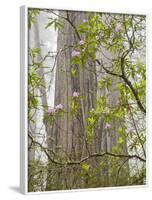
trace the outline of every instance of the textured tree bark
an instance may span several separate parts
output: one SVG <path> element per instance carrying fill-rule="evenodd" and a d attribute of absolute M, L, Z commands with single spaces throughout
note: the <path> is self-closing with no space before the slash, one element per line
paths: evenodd
<path fill-rule="evenodd" d="M 51 137 L 55 138 L 55 143 L 49 144 L 50 148 L 55 147 L 61 146 L 61 148 L 57 151 L 61 157 L 61 155 L 70 158 L 68 159 L 80 160 L 83 156 L 87 155 L 88 148 L 91 150 L 92 147 L 87 147 L 86 124 L 86 120 L 88 111 L 92 109 L 94 105 L 96 97 L 96 77 L 91 73 L 87 70 L 81 68 L 77 66 L 74 66 L 77 71 L 77 76 L 73 78 L 71 71 L 71 65 L 70 61 L 72 57 L 72 48 L 67 48 L 66 50 L 62 51 L 58 57 L 57 62 L 56 72 L 55 87 L 55 105 L 59 104 L 63 104 L 64 108 L 68 113 L 63 115 L 62 119 L 58 118 L 55 118 L 55 123 L 52 129 Z M 64 28 L 62 31 L 58 30 L 58 39 L 57 43 L 58 51 L 68 46 L 72 46 L 78 43 L 79 39 L 73 27 L 66 21 L 64 21 Z M 73 174 L 78 170 L 76 166 L 75 168 L 71 169 L 68 168 L 64 170 L 61 180 L 58 176 L 58 181 L 64 185 L 67 185 L 67 189 L 72 189 L 73 185 L 75 181 L 77 175 Z M 80 100 L 80 105 L 79 112 L 77 116 L 71 116 L 68 114 L 71 109 L 71 98 L 74 91 L 79 92 L 81 96 L 85 96 L 86 97 Z M 77 26 L 82 23 L 83 19 L 87 19 L 87 14 L 83 12 L 68 12 L 69 18 L 73 25 Z M 67 17 L 67 12 L 61 10 L 58 14 L 64 17 Z M 88 68 L 92 67 L 95 71 L 95 62 L 91 66 L 87 64 Z M 77 184 L 73 187 L 81 187 L 81 183 Z M 68 173 L 68 181 L 67 179 L 67 175 Z M 46 189 L 49 190 L 49 187 Z"/>
<path fill-rule="evenodd" d="M 50 149 L 54 149 L 56 153 L 64 159 L 64 157 L 68 157 L 68 159 L 79 160 L 84 157 L 90 153 L 105 151 L 111 151 L 113 146 L 116 145 L 118 137 L 117 129 L 118 127 L 117 122 L 113 122 L 113 133 L 111 133 L 112 137 L 103 131 L 104 119 L 100 120 L 96 129 L 92 144 L 88 144 L 87 141 L 86 124 L 87 124 L 86 120 L 88 116 L 88 111 L 95 107 L 96 100 L 101 94 L 106 95 L 105 91 L 100 91 L 97 88 L 97 82 L 99 78 L 101 79 L 102 77 L 97 77 L 95 73 L 90 72 L 90 70 L 96 72 L 96 64 L 88 59 L 88 62 L 84 68 L 74 66 L 78 73 L 77 77 L 73 77 L 71 71 L 71 65 L 70 61 L 72 57 L 72 46 L 76 44 L 80 39 L 74 29 L 69 22 L 64 20 L 64 27 L 62 31 L 59 29 L 58 34 L 57 48 L 60 53 L 57 60 L 56 72 L 55 85 L 55 105 L 59 104 L 63 104 L 64 108 L 67 112 L 62 118 L 56 117 L 51 133 L 51 137 L 55 138 L 55 142 L 48 143 Z M 64 169 L 59 169 L 57 174 L 55 180 L 51 180 L 49 173 L 48 177 L 46 190 L 52 190 L 52 181 L 56 182 L 56 189 L 60 189 L 64 188 L 68 189 L 89 187 L 88 183 L 87 178 L 83 181 L 79 181 L 78 177 L 80 170 L 80 166 L 65 167 Z M 77 116 L 71 116 L 68 114 L 71 109 L 71 102 L 70 100 L 75 90 L 85 97 L 80 100 L 80 104 L 79 113 Z M 81 23 L 88 18 L 89 13 L 79 12 L 68 12 L 69 19 L 75 27 L 76 26 Z M 106 171 L 102 171 L 98 178 L 99 180 L 99 185 L 95 185 L 95 187 L 106 186 L 110 184 L 107 180 L 109 172 L 108 171 L 108 166 Z M 111 95 L 109 101 L 114 105 L 118 98 L 120 94 L 114 93 L 112 87 Z M 91 166 L 97 166 L 101 161 L 101 159 L 90 159 Z M 67 17 L 66 11 L 60 11 L 59 14 L 60 16 Z M 103 184 L 100 180 L 105 175 L 106 179 Z M 63 51 L 60 50 L 70 46 Z M 107 166 L 109 165 L 109 161 L 105 160 L 107 162 Z M 50 162 L 50 171 L 52 166 Z"/>

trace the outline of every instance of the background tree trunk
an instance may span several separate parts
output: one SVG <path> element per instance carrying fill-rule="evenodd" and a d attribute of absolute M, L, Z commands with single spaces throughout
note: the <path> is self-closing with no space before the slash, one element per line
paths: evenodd
<path fill-rule="evenodd" d="M 117 121 L 112 123 L 113 130 L 110 130 L 110 135 L 103 131 L 104 122 L 103 118 L 99 120 L 98 125 L 94 134 L 92 144 L 88 143 L 87 132 L 86 128 L 87 124 L 86 120 L 88 116 L 88 112 L 93 108 L 95 108 L 96 100 L 101 94 L 106 95 L 106 91 L 100 91 L 97 87 L 97 80 L 102 78 L 102 76 L 98 77 L 90 71 L 96 72 L 97 67 L 95 62 L 93 62 L 88 58 L 86 66 L 82 68 L 75 65 L 78 75 L 73 78 L 71 71 L 72 67 L 70 62 L 72 57 L 72 46 L 78 43 L 80 39 L 76 33 L 74 28 L 88 19 L 89 13 L 85 12 L 68 12 L 68 16 L 74 27 L 69 22 L 64 20 L 64 28 L 58 31 L 57 49 L 60 53 L 57 59 L 55 86 L 55 105 L 62 104 L 67 112 L 61 117 L 63 118 L 55 117 L 55 122 L 50 133 L 55 140 L 49 143 L 49 148 L 54 149 L 59 156 L 61 160 L 66 159 L 79 160 L 87 155 L 92 153 L 107 152 L 107 151 L 111 152 L 114 145 L 116 145 L 118 138 L 117 130 L 119 126 Z M 85 180 L 80 180 L 79 175 L 81 171 L 81 166 L 66 166 L 63 168 L 59 168 L 54 180 L 50 178 L 50 172 L 48 175 L 47 186 L 46 190 L 51 190 L 54 181 L 56 185 L 55 189 L 69 189 L 89 187 L 88 176 L 87 172 Z M 95 187 L 106 186 L 110 186 L 110 181 L 108 181 L 109 175 L 108 167 L 110 167 L 109 159 L 94 158 L 89 161 L 92 167 L 97 167 L 101 161 L 105 162 L 107 169 L 100 172 L 95 178 L 99 180 L 99 185 L 95 185 Z M 80 108 L 77 116 L 72 116 L 68 114 L 71 109 L 71 98 L 74 91 L 79 92 L 81 96 L 85 97 L 80 100 Z M 119 93 L 114 92 L 115 82 L 113 85 L 109 99 L 110 104 L 113 106 L 119 97 Z M 67 16 L 67 11 L 59 11 L 59 15 L 66 18 Z M 53 169 L 53 164 L 50 162 L 50 170 Z M 126 142 L 124 152 L 127 153 Z M 65 48 L 67 50 L 60 51 Z"/>
<path fill-rule="evenodd" d="M 44 121 L 42 116 L 44 115 L 44 108 L 45 106 L 47 109 L 48 107 L 47 95 L 46 86 L 45 75 L 45 71 L 43 67 L 40 67 L 36 72 L 41 79 L 42 83 L 43 81 L 43 86 L 34 89 L 34 96 L 37 96 L 37 98 L 39 102 L 39 108 L 35 110 L 33 107 L 33 116 L 32 120 L 38 123 L 32 123 L 34 122 L 30 121 L 29 126 L 29 131 L 30 137 L 28 140 L 29 147 L 30 147 L 28 155 L 28 159 L 29 167 L 28 166 L 29 174 L 29 179 L 28 177 L 29 185 L 29 192 L 33 190 L 34 185 L 30 186 L 30 183 L 34 183 L 31 179 L 31 172 L 32 170 L 30 166 L 33 161 L 36 161 L 45 162 L 47 159 L 46 155 L 41 153 L 41 149 L 35 147 L 35 143 L 33 141 L 39 142 L 41 144 L 45 147 L 47 145 L 42 141 L 45 141 L 46 136 L 50 134 L 51 130 L 50 124 L 48 122 Z M 39 21 L 37 18 L 37 23 L 35 23 L 29 33 L 29 44 L 32 46 L 28 46 L 32 49 L 33 48 L 37 48 L 41 50 L 40 41 Z M 37 54 L 34 61 L 37 63 L 39 63 L 42 61 L 43 57 L 41 54 L 41 52 Z M 40 181 L 44 184 L 41 185 L 39 189 L 41 190 L 45 187 L 45 182 L 44 180 Z M 32 176 L 33 180 L 36 177 Z M 44 107 L 40 107 L 43 105 Z"/>

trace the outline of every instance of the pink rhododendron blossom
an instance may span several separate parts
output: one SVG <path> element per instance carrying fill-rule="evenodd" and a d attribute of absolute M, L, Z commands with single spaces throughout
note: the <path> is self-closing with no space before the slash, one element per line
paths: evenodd
<path fill-rule="evenodd" d="M 84 43 L 84 40 L 80 40 L 79 43 L 80 45 L 84 45 L 85 41 Z"/>
<path fill-rule="evenodd" d="M 73 51 L 72 52 L 72 57 L 79 57 L 80 56 L 80 52 L 75 50 Z"/>
<path fill-rule="evenodd" d="M 56 109 L 54 108 L 49 108 L 48 113 L 52 115 L 54 115 L 56 111 Z"/>
<path fill-rule="evenodd" d="M 77 97 L 75 98 L 79 97 L 80 93 L 79 95 L 79 92 L 74 91 L 73 93 L 73 97 Z"/>
<path fill-rule="evenodd" d="M 117 23 L 115 29 L 116 32 L 120 32 L 123 31 L 123 28 L 121 23 Z"/>
<path fill-rule="evenodd" d="M 63 109 L 63 105 L 61 104 L 57 104 L 59 105 L 55 106 L 55 109 L 58 110 L 62 110 Z"/>
<path fill-rule="evenodd" d="M 84 23 L 88 20 L 85 19 L 83 19 L 83 23 Z"/>
<path fill-rule="evenodd" d="M 105 129 L 110 129 L 111 128 L 111 124 L 107 123 L 106 122 Z"/>
<path fill-rule="evenodd" d="M 133 133 L 134 129 L 133 128 L 129 128 L 128 131 L 128 133 Z"/>

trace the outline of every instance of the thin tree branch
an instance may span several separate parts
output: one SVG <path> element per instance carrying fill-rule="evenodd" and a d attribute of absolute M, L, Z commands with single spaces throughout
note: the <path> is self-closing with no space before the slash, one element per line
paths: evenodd
<path fill-rule="evenodd" d="M 126 76 L 124 66 L 124 57 L 125 56 L 121 57 L 121 66 L 122 76 L 121 77 L 125 82 L 132 92 L 136 100 L 138 106 L 142 112 L 146 113 L 146 110 L 143 106 L 139 98 L 137 90 L 136 91 L 132 84 Z"/>
<path fill-rule="evenodd" d="M 138 159 L 143 162 L 145 162 L 147 161 L 143 158 L 137 155 L 132 155 L 126 154 L 128 155 L 122 154 L 115 154 L 110 152 L 98 153 L 89 154 L 87 157 L 83 158 L 82 159 L 78 161 L 74 161 L 60 162 L 56 160 L 51 157 L 47 150 L 47 148 L 43 147 L 42 144 L 41 144 L 37 141 L 34 140 L 30 134 L 28 134 L 28 135 L 32 141 L 32 143 L 33 143 L 37 144 L 40 148 L 41 147 L 44 152 L 47 156 L 50 161 L 55 164 L 60 165 L 79 165 L 84 162 L 92 158 L 97 157 L 103 157 L 107 155 L 112 157 L 123 158 L 134 159 L 134 158 Z"/>

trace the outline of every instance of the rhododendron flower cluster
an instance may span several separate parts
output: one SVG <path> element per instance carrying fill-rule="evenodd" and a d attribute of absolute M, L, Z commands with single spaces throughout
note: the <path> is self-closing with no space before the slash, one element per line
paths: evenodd
<path fill-rule="evenodd" d="M 73 50 L 72 53 L 72 57 L 79 57 L 80 56 L 80 52 L 75 50 Z"/>
<path fill-rule="evenodd" d="M 78 98 L 80 94 L 79 93 L 79 92 L 74 91 L 73 93 L 73 97 L 74 97 Z"/>
<path fill-rule="evenodd" d="M 107 123 L 106 122 L 105 129 L 110 129 L 112 127 L 111 124 Z"/>
<path fill-rule="evenodd" d="M 56 111 L 56 109 L 54 108 L 49 108 L 48 113 L 52 115 L 54 115 Z"/>
<path fill-rule="evenodd" d="M 121 23 L 117 23 L 115 29 L 116 32 L 120 32 L 123 31 L 123 28 Z"/>
<path fill-rule="evenodd" d="M 49 108 L 48 112 L 49 114 L 53 115 L 58 111 L 63 109 L 63 105 L 61 104 L 59 104 L 53 108 Z"/>
<path fill-rule="evenodd" d="M 134 129 L 133 128 L 129 128 L 128 131 L 128 133 L 133 133 Z"/>
<path fill-rule="evenodd" d="M 55 109 L 58 110 L 62 110 L 63 109 L 63 105 L 61 104 L 57 104 L 59 105 L 55 106 Z"/>
<path fill-rule="evenodd" d="M 84 40 L 80 40 L 79 43 L 80 45 L 84 45 L 85 41 L 84 43 Z"/>

